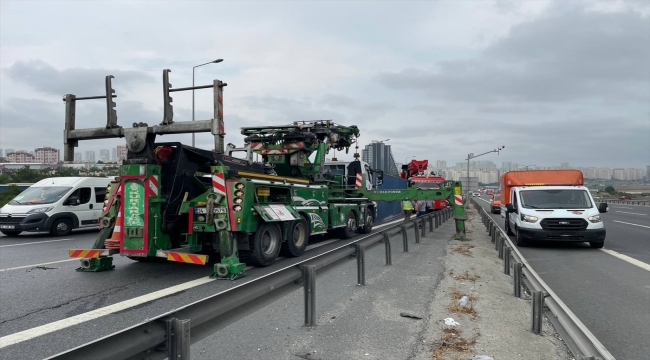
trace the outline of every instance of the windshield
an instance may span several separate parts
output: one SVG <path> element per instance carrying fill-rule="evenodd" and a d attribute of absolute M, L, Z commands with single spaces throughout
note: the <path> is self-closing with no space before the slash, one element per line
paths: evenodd
<path fill-rule="evenodd" d="M 55 202 L 62 198 L 62 197 L 73 188 L 69 187 L 59 187 L 30 187 L 21 193 L 8 203 L 16 206 L 17 205 L 51 204 Z"/>
<path fill-rule="evenodd" d="M 494 201 L 500 201 L 500 196 L 494 196 Z"/>
<path fill-rule="evenodd" d="M 324 173 L 329 173 L 333 175 L 345 175 L 345 165 L 325 165 L 324 168 Z"/>
<path fill-rule="evenodd" d="M 521 205 L 525 208 L 542 209 L 587 209 L 593 207 L 588 193 L 584 190 L 543 190 L 526 190 L 520 192 Z"/>
<path fill-rule="evenodd" d="M 438 182 L 414 182 L 414 185 L 422 189 L 439 189 L 442 187 L 442 183 Z"/>

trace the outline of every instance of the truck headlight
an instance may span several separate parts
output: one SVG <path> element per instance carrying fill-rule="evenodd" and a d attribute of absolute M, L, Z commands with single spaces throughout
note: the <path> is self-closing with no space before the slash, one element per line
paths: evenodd
<path fill-rule="evenodd" d="M 592 223 L 597 223 L 602 222 L 600 215 L 592 215 L 594 216 L 591 216 L 587 219 Z"/>
<path fill-rule="evenodd" d="M 538 221 L 538 217 L 534 216 L 527 215 L 521 214 L 521 220 L 527 222 L 534 223 Z"/>
<path fill-rule="evenodd" d="M 47 212 L 53 209 L 53 207 L 44 207 L 40 208 L 36 208 L 29 211 L 26 213 L 42 213 Z"/>

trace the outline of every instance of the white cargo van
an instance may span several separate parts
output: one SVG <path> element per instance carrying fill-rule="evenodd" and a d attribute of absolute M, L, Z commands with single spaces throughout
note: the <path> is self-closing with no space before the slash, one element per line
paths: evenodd
<path fill-rule="evenodd" d="M 16 236 L 24 231 L 33 232 L 48 231 L 51 235 L 62 236 L 69 234 L 73 228 L 97 227 L 102 214 L 102 210 L 108 185 L 114 179 L 110 177 L 56 177 L 42 180 L 29 187 L 0 209 L 0 232 L 8 236 Z"/>

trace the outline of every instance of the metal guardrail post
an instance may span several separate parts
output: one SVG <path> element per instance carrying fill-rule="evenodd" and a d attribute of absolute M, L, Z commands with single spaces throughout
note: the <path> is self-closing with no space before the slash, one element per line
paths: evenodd
<path fill-rule="evenodd" d="M 509 275 L 510 275 L 510 265 L 511 253 L 512 249 L 509 247 L 505 247 L 504 250 L 504 274 Z"/>
<path fill-rule="evenodd" d="M 500 234 L 497 234 L 499 233 L 493 232 L 491 236 L 491 243 L 496 243 L 497 236 Z"/>
<path fill-rule="evenodd" d="M 403 239 L 403 244 L 404 252 L 408 252 L 408 236 L 406 230 L 406 226 L 404 225 L 401 226 L 401 231 Z"/>
<path fill-rule="evenodd" d="M 176 318 L 172 318 L 164 321 L 166 325 L 167 332 L 166 339 L 166 348 L 169 359 L 180 360 L 190 360 L 190 320 L 180 320 Z"/>
<path fill-rule="evenodd" d="M 498 255 L 499 259 L 503 259 L 504 257 L 504 239 L 499 233 L 498 236 Z"/>
<path fill-rule="evenodd" d="M 426 220 L 423 216 L 420 222 L 421 228 L 421 237 L 425 237 L 426 235 L 426 224 L 425 220 Z M 420 238 L 416 238 L 416 243 L 419 243 Z"/>
<path fill-rule="evenodd" d="M 532 318 L 531 331 L 535 334 L 541 335 L 542 331 L 543 314 L 544 300 L 544 291 L 533 291 L 532 298 Z"/>
<path fill-rule="evenodd" d="M 316 302 L 316 265 L 303 265 L 303 282 L 304 294 L 305 316 L 305 326 L 315 326 Z"/>
<path fill-rule="evenodd" d="M 420 233 L 418 230 L 420 229 L 418 229 L 420 222 L 418 219 L 415 219 L 413 223 L 415 236 L 415 243 L 419 243 L 420 241 Z"/>
<path fill-rule="evenodd" d="M 513 286 L 514 284 L 513 295 L 518 298 L 521 298 L 521 289 L 522 269 L 523 265 L 521 263 L 517 262 L 514 265 Z"/>
<path fill-rule="evenodd" d="M 433 223 L 434 219 L 434 215 L 432 213 L 428 218 L 429 228 L 429 232 L 433 232 L 434 231 L 434 227 Z"/>
<path fill-rule="evenodd" d="M 391 246 L 389 234 L 383 233 L 383 241 L 385 245 L 385 251 L 386 265 L 392 265 L 392 259 Z"/>
<path fill-rule="evenodd" d="M 440 212 L 437 212 L 434 216 L 434 222 L 435 228 L 438 228 L 439 226 L 439 221 L 441 214 L 440 216 Z"/>
<path fill-rule="evenodd" d="M 356 252 L 358 281 L 358 285 L 360 286 L 364 286 L 365 284 L 365 246 L 361 244 L 356 244 Z"/>

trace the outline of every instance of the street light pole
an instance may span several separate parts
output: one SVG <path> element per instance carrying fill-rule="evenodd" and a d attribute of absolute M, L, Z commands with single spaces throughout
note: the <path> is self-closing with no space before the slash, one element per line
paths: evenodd
<path fill-rule="evenodd" d="M 214 63 L 218 63 L 223 61 L 223 59 L 218 59 L 203 64 L 197 65 L 192 68 L 192 121 L 195 121 L 195 88 L 194 90 L 195 84 L 195 68 Z M 195 147 L 195 133 L 192 133 L 192 147 Z"/>
<path fill-rule="evenodd" d="M 502 150 L 506 147 L 502 146 L 498 148 L 475 156 L 474 155 L 473 153 L 469 153 L 467 159 L 467 189 L 466 194 L 467 198 L 465 202 L 465 207 L 468 208 L 469 206 L 470 190 L 469 192 L 470 187 L 469 170 L 469 160 L 475 158 L 485 155 L 489 153 L 495 152 L 499 154 L 501 150 Z"/>

